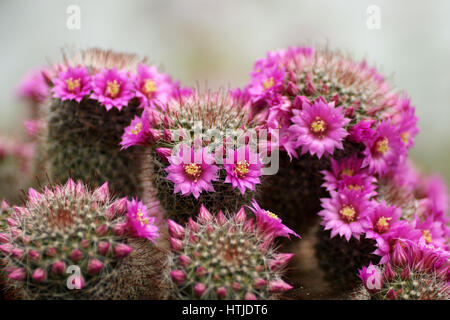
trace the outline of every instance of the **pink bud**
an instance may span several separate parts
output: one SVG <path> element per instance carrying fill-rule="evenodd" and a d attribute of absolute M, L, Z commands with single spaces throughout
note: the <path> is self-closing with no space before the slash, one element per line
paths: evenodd
<path fill-rule="evenodd" d="M 387 263 L 383 273 L 383 276 L 386 281 L 390 281 L 394 279 L 395 277 L 395 273 L 392 268 L 390 263 Z"/>
<path fill-rule="evenodd" d="M 29 188 L 28 194 L 30 202 L 35 204 L 39 202 L 42 198 L 42 195 L 34 189 L 33 188 Z"/>
<path fill-rule="evenodd" d="M 30 259 L 35 260 L 39 260 L 40 256 L 40 253 L 37 251 L 32 249 L 32 251 L 31 249 L 28 253 L 28 257 L 29 255 Z"/>
<path fill-rule="evenodd" d="M 53 247 L 51 247 L 46 250 L 46 255 L 49 256 L 53 257 L 56 256 L 56 252 L 57 253 L 55 248 Z"/>
<path fill-rule="evenodd" d="M 174 270 L 170 272 L 170 275 L 174 283 L 179 284 L 185 283 L 184 282 L 186 278 L 186 275 L 184 271 L 180 270 Z"/>
<path fill-rule="evenodd" d="M 194 291 L 195 295 L 199 298 L 203 295 L 206 290 L 206 286 L 202 283 L 197 283 L 194 287 Z"/>
<path fill-rule="evenodd" d="M 225 216 L 222 211 L 219 211 L 219 212 L 217 216 L 217 221 L 219 225 L 219 226 L 223 226 L 227 221 L 227 218 Z"/>
<path fill-rule="evenodd" d="M 133 248 L 125 244 L 117 244 L 114 248 L 114 252 L 115 256 L 119 258 L 123 258 L 129 255 L 130 252 L 133 251 Z"/>
<path fill-rule="evenodd" d="M 90 240 L 86 239 L 82 239 L 84 240 L 81 240 L 80 245 L 82 248 L 86 248 L 90 246 Z"/>
<path fill-rule="evenodd" d="M 3 211 L 5 211 L 9 209 L 9 205 L 6 200 L 2 200 L 1 202 L 0 209 Z"/>
<path fill-rule="evenodd" d="M 174 221 L 170 219 L 169 218 L 168 223 L 169 231 L 171 236 L 179 239 L 183 239 L 185 234 L 185 228 L 180 225 Z"/>
<path fill-rule="evenodd" d="M 45 281 L 47 277 L 45 270 L 44 270 L 41 268 L 37 268 L 33 273 L 32 277 L 35 281 L 39 283 Z"/>
<path fill-rule="evenodd" d="M 298 86 L 294 83 L 290 81 L 289 80 L 288 85 L 286 91 L 289 95 L 293 96 L 297 96 L 300 92 L 300 90 Z"/>
<path fill-rule="evenodd" d="M 316 89 L 314 85 L 311 81 L 308 81 L 306 88 L 305 87 L 304 91 L 306 94 L 307 95 L 311 96 L 312 94 L 313 96 L 316 91 Z"/>
<path fill-rule="evenodd" d="M 211 221 L 213 218 L 213 217 L 210 212 L 206 209 L 206 207 L 202 204 L 200 209 L 199 211 L 198 220 L 196 220 L 200 223 L 203 223 Z"/>
<path fill-rule="evenodd" d="M 23 268 L 17 268 L 8 275 L 8 279 L 9 278 L 13 280 L 22 281 L 24 280 L 26 276 L 25 272 Z"/>
<path fill-rule="evenodd" d="M 402 272 L 401 271 L 400 277 L 404 280 L 408 280 L 410 277 L 410 271 L 409 266 L 406 266 Z"/>
<path fill-rule="evenodd" d="M 74 249 L 70 254 L 69 256 L 72 261 L 76 262 L 80 260 L 83 256 L 83 253 L 78 249 Z"/>
<path fill-rule="evenodd" d="M 172 134 L 168 129 L 164 129 L 163 132 L 163 139 L 168 142 L 171 142 L 172 140 Z"/>
<path fill-rule="evenodd" d="M 218 298 L 222 299 L 226 297 L 227 291 L 225 287 L 220 287 L 216 289 L 216 294 Z"/>
<path fill-rule="evenodd" d="M 75 188 L 76 186 L 74 181 L 70 178 L 69 178 L 66 184 L 66 186 L 65 186 L 68 191 L 72 193 L 75 192 Z"/>
<path fill-rule="evenodd" d="M 245 223 L 246 219 L 246 216 L 245 211 L 243 207 L 241 207 L 239 211 L 236 214 L 234 218 L 236 222 L 241 223 Z"/>
<path fill-rule="evenodd" d="M 171 237 L 170 239 L 170 243 L 171 247 L 174 251 L 178 251 L 182 250 L 184 246 L 182 241 L 178 239 Z"/>
<path fill-rule="evenodd" d="M 274 260 L 270 260 L 268 263 L 270 269 L 273 270 L 286 266 L 289 262 L 293 256 L 293 254 L 289 253 L 280 253 L 282 254 L 277 254 L 274 256 L 275 258 Z"/>
<path fill-rule="evenodd" d="M 199 239 L 198 238 L 194 233 L 190 232 L 189 237 L 189 243 L 193 244 L 197 243 Z"/>
<path fill-rule="evenodd" d="M 66 268 L 66 266 L 64 262 L 59 260 L 52 264 L 52 270 L 55 274 L 60 275 L 64 273 Z"/>
<path fill-rule="evenodd" d="M 397 298 L 397 294 L 395 290 L 393 289 L 395 288 L 390 288 L 388 292 L 387 293 L 387 297 L 391 300 L 396 300 Z"/>
<path fill-rule="evenodd" d="M 156 150 L 158 154 L 161 158 L 162 159 L 166 161 L 171 155 L 172 151 L 170 148 L 164 148 L 160 147 L 162 148 L 157 148 Z"/>
<path fill-rule="evenodd" d="M 200 277 L 205 275 L 206 273 L 206 269 L 204 267 L 200 266 L 198 266 L 195 271 L 195 274 Z"/>
<path fill-rule="evenodd" d="M 238 282 L 234 282 L 232 286 L 233 290 L 238 291 L 241 287 L 240 283 Z"/>
<path fill-rule="evenodd" d="M 106 202 L 109 198 L 109 191 L 108 182 L 105 182 L 102 186 L 97 189 L 93 194 L 94 198 L 98 201 L 102 202 Z"/>
<path fill-rule="evenodd" d="M 9 241 L 9 236 L 3 233 L 0 233 L 0 243 L 5 243 Z"/>
<path fill-rule="evenodd" d="M 252 293 L 247 292 L 244 297 L 245 300 L 257 300 L 256 296 Z"/>
<path fill-rule="evenodd" d="M 19 223 L 16 219 L 12 218 L 7 218 L 6 221 L 7 223 L 10 227 L 14 227 L 19 225 Z"/>
<path fill-rule="evenodd" d="M 191 262 L 191 258 L 187 256 L 183 255 L 181 255 L 179 256 L 179 260 L 180 264 L 184 267 L 187 267 Z"/>
<path fill-rule="evenodd" d="M 96 228 L 96 231 L 95 231 L 98 236 L 102 236 L 106 235 L 107 231 L 108 233 L 108 228 L 106 224 L 104 224 Z"/>
<path fill-rule="evenodd" d="M 120 236 L 124 235 L 127 229 L 128 224 L 125 222 L 120 222 L 122 223 L 117 223 L 114 225 L 113 225 L 112 229 L 115 235 Z"/>
<path fill-rule="evenodd" d="M 19 259 L 22 259 L 24 255 L 24 250 L 19 248 L 16 248 L 11 251 L 12 255 Z"/>
<path fill-rule="evenodd" d="M 393 248 L 392 257 L 393 264 L 399 266 L 403 266 L 407 264 L 408 260 L 408 256 L 406 251 L 405 250 L 401 241 L 397 241 L 394 246 Z"/>
<path fill-rule="evenodd" d="M 97 248 L 98 252 L 102 255 L 106 255 L 108 253 L 110 246 L 110 244 L 109 243 L 105 241 L 102 241 L 98 243 Z"/>
<path fill-rule="evenodd" d="M 265 279 L 261 278 L 257 278 L 254 280 L 254 284 L 255 288 L 260 289 L 264 287 L 267 283 L 267 281 Z"/>
<path fill-rule="evenodd" d="M 247 232 L 253 232 L 254 228 L 254 221 L 253 219 L 249 219 L 245 224 L 243 230 Z"/>
<path fill-rule="evenodd" d="M 279 292 L 283 292 L 292 289 L 293 287 L 282 280 L 281 279 L 279 280 L 274 280 L 270 282 L 269 283 L 268 288 L 270 292 L 274 293 Z"/>
<path fill-rule="evenodd" d="M 87 269 L 90 274 L 94 275 L 99 273 L 103 267 L 103 263 L 100 260 L 96 259 L 93 259 L 89 260 Z"/>
<path fill-rule="evenodd" d="M 190 217 L 189 218 L 188 223 L 189 229 L 195 232 L 198 232 L 200 229 L 200 225 L 196 222 Z"/>

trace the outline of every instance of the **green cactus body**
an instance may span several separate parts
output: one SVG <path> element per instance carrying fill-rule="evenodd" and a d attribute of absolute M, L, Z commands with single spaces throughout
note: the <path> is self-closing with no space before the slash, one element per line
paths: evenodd
<path fill-rule="evenodd" d="M 167 294 L 164 275 L 169 262 L 168 252 L 157 248 L 147 239 L 129 238 L 126 217 L 127 199 L 123 198 L 114 201 L 110 196 L 107 184 L 93 191 L 89 191 L 81 182 L 75 183 L 70 179 L 65 186 L 47 187 L 41 194 L 31 189 L 26 207 L 17 207 L 8 223 L 10 241 L 0 246 L 3 258 L 7 263 L 6 271 L 8 275 L 8 290 L 23 299 L 129 299 L 164 298 Z"/>

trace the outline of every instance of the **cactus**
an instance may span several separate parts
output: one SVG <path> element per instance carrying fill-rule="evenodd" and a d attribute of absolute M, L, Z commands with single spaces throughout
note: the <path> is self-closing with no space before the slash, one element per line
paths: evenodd
<path fill-rule="evenodd" d="M 305 232 L 315 224 L 316 214 L 320 209 L 320 198 L 324 196 L 319 171 L 330 168 L 330 159 L 336 160 L 362 154 L 371 147 L 370 138 L 384 120 L 389 119 L 391 126 L 395 126 L 404 119 L 409 119 L 407 124 L 398 126 L 395 138 L 387 143 L 400 154 L 404 154 L 406 148 L 401 145 L 396 147 L 402 135 L 407 146 L 411 146 L 413 138 L 417 131 L 415 124 L 414 112 L 408 100 L 391 91 L 389 86 L 382 76 L 364 62 L 356 62 L 343 54 L 325 49 L 315 50 L 309 47 L 299 47 L 271 52 L 265 58 L 257 61 L 251 74 L 251 80 L 242 93 L 243 98 L 251 102 L 254 113 L 264 116 L 268 128 L 279 132 L 280 146 L 282 150 L 280 170 L 265 184 L 260 199 L 262 206 L 283 214 L 283 219 L 290 222 L 296 231 Z M 297 177 L 289 182 L 286 177 Z"/>
<path fill-rule="evenodd" d="M 150 195 L 155 194 L 167 216 L 178 221 L 187 221 L 188 217 L 197 213 L 201 204 L 217 212 L 222 207 L 232 211 L 238 210 L 242 205 L 250 203 L 252 198 L 258 193 L 262 168 L 260 154 L 256 152 L 253 143 L 245 141 L 244 137 L 256 132 L 254 122 L 251 118 L 247 108 L 229 94 L 224 96 L 218 93 L 195 93 L 188 96 L 172 100 L 166 105 L 144 112 L 141 118 L 136 118 L 125 131 L 122 142 L 125 147 L 133 145 L 143 145 L 145 149 L 140 176 L 144 186 L 144 200 Z M 186 160 L 186 155 L 191 151 L 193 158 Z M 229 164 L 219 162 L 225 159 L 232 160 Z M 196 163 L 197 154 L 201 163 Z M 176 162 L 181 159 L 182 164 Z M 237 159 L 231 158 L 233 154 Z"/>
<path fill-rule="evenodd" d="M 156 68 L 147 66 L 134 55 L 96 49 L 90 49 L 65 60 L 65 65 L 56 67 L 59 72 L 51 78 L 53 84 L 48 127 L 48 154 L 51 177 L 64 182 L 69 176 L 98 186 L 108 180 L 113 191 L 122 196 L 140 196 L 142 189 L 137 179 L 139 168 L 139 151 L 135 149 L 121 151 L 119 144 L 124 128 L 131 122 L 133 116 L 140 115 L 143 108 L 168 98 L 164 95 L 173 95 L 179 86 L 167 76 L 156 72 Z"/>
<path fill-rule="evenodd" d="M 411 243 L 404 243 L 402 250 L 404 254 L 396 257 L 392 256 L 390 261 L 384 266 L 377 267 L 370 265 L 361 269 L 359 273 L 363 285 L 351 295 L 351 298 L 358 300 L 366 300 L 370 299 L 379 300 L 450 300 L 450 291 L 448 271 L 450 262 L 448 252 L 442 251 L 441 252 L 428 248 L 421 248 Z"/>
<path fill-rule="evenodd" d="M 293 255 L 288 253 L 277 253 L 272 240 L 280 234 L 278 228 L 284 228 L 278 218 L 271 213 L 259 208 L 255 215 L 259 214 L 255 224 L 253 219 L 248 219 L 243 207 L 234 215 L 227 217 L 220 211 L 215 217 L 202 205 L 196 222 L 190 217 L 186 228 L 169 219 L 170 242 L 173 250 L 176 254 L 171 276 L 178 289 L 173 296 L 183 299 L 276 299 L 281 293 L 293 288 L 282 280 L 283 270 Z M 288 229 L 281 233 L 284 237 L 293 232 Z M 271 220 L 280 224 L 276 227 L 266 221 Z"/>
<path fill-rule="evenodd" d="M 126 214 L 130 212 L 126 197 L 114 201 L 110 195 L 107 183 L 92 192 L 80 182 L 75 183 L 70 178 L 65 185 L 46 187 L 42 194 L 30 188 L 26 207 L 15 207 L 11 217 L 7 221 L 9 225 L 9 242 L 0 245 L 0 249 L 7 264 L 8 290 L 23 299 L 126 299 L 165 298 L 168 288 L 168 269 L 169 257 L 167 252 L 157 247 L 148 240 L 135 237 Z"/>

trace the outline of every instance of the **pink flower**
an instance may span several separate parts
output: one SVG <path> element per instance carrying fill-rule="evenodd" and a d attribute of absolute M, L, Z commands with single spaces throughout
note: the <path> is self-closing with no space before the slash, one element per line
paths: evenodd
<path fill-rule="evenodd" d="M 396 166 L 400 157 L 404 155 L 407 150 L 401 141 L 399 136 L 395 129 L 396 129 L 389 121 L 382 121 L 378 126 L 375 133 L 369 141 L 365 142 L 366 148 L 363 152 L 365 157 L 362 166 L 364 167 L 368 166 L 370 173 L 377 173 L 381 175 L 385 173 L 390 169 Z"/>
<path fill-rule="evenodd" d="M 376 178 L 372 176 L 365 174 L 356 174 L 358 175 L 348 176 L 344 175 L 342 179 L 338 182 L 338 191 L 345 190 L 352 190 L 360 194 L 360 195 L 369 199 L 373 197 L 377 194 L 375 182 L 376 182 Z"/>
<path fill-rule="evenodd" d="M 134 235 L 140 237 L 150 240 L 155 243 L 155 239 L 159 237 L 158 228 L 155 224 L 155 217 L 150 217 L 146 206 L 140 201 L 134 199 L 131 201 L 127 201 L 127 206 L 128 214 L 127 212 L 128 223 L 131 230 Z"/>
<path fill-rule="evenodd" d="M 389 244 L 385 241 L 385 237 L 389 237 L 390 232 L 395 232 L 395 228 L 399 223 L 401 215 L 401 209 L 395 206 L 388 206 L 384 200 L 376 205 L 373 211 L 369 212 L 368 217 L 370 222 L 370 226 L 368 230 L 366 230 L 366 238 L 373 239 L 377 241 L 377 246 L 385 250 L 389 250 Z"/>
<path fill-rule="evenodd" d="M 368 140 L 373 136 L 374 132 L 371 128 L 375 121 L 373 120 L 363 120 L 351 127 L 349 131 L 350 133 L 349 139 L 353 141 L 358 143 L 367 141 Z"/>
<path fill-rule="evenodd" d="M 327 191 L 336 191 L 339 185 L 344 177 L 350 177 L 361 174 L 362 159 L 359 159 L 355 154 L 350 157 L 339 160 L 331 159 L 331 171 L 320 171 L 324 176 L 325 183 L 321 186 L 326 187 Z"/>
<path fill-rule="evenodd" d="M 154 66 L 150 67 L 144 64 L 139 64 L 137 67 L 137 74 L 134 81 L 134 84 L 136 92 L 136 96 L 140 99 L 142 108 L 143 107 L 154 105 L 154 103 L 163 104 L 167 102 L 171 98 L 174 86 L 169 75 L 158 73 L 157 68 Z"/>
<path fill-rule="evenodd" d="M 92 89 L 91 78 L 89 74 L 89 70 L 85 67 L 69 67 L 65 70 L 58 73 L 58 77 L 53 80 L 55 85 L 52 90 L 53 96 L 59 98 L 63 101 L 68 100 L 76 100 L 79 104 L 85 96 L 89 95 Z"/>
<path fill-rule="evenodd" d="M 262 99 L 266 99 L 269 105 L 277 105 L 278 94 L 283 90 L 284 84 L 285 71 L 279 68 L 275 65 L 270 66 L 266 66 L 263 68 L 259 68 L 254 71 L 251 78 L 250 83 L 246 89 L 253 102 L 256 102 Z"/>
<path fill-rule="evenodd" d="M 122 149 L 126 149 L 132 146 L 137 145 L 144 145 L 148 141 L 149 137 L 149 130 L 150 126 L 148 121 L 148 117 L 144 116 L 145 110 L 142 117 L 135 116 L 130 125 L 126 127 L 120 143 Z"/>
<path fill-rule="evenodd" d="M 419 130 L 417 126 L 418 119 L 415 115 L 415 111 L 414 107 L 410 106 L 410 99 L 400 99 L 400 110 L 401 110 L 398 122 L 398 131 L 400 135 L 402 143 L 408 148 L 414 147 L 414 137 L 418 134 Z"/>
<path fill-rule="evenodd" d="M 49 90 L 44 78 L 43 73 L 45 70 L 41 68 L 37 68 L 29 71 L 23 78 L 17 88 L 17 94 L 22 98 L 31 100 L 35 103 L 39 103 L 46 99 Z"/>
<path fill-rule="evenodd" d="M 193 194 L 197 200 L 200 194 L 203 191 L 215 192 L 211 181 L 218 181 L 217 172 L 219 168 L 214 163 L 214 158 L 208 151 L 206 147 L 195 150 L 193 146 L 190 148 L 182 143 L 177 155 L 168 157 L 168 159 L 170 166 L 165 169 L 168 173 L 167 180 L 174 182 L 174 194 L 179 192 L 183 195 Z"/>
<path fill-rule="evenodd" d="M 304 154 L 309 151 L 311 155 L 317 154 L 319 159 L 322 155 L 333 154 L 335 148 L 339 149 L 343 149 L 342 141 L 349 133 L 343 128 L 351 121 L 343 116 L 342 107 L 334 108 L 334 103 L 327 104 L 320 100 L 316 100 L 312 106 L 304 102 L 302 111 L 293 109 L 294 117 L 290 120 L 294 123 L 290 128 L 295 148 L 302 147 L 301 153 Z"/>
<path fill-rule="evenodd" d="M 342 190 L 341 192 L 331 192 L 331 198 L 325 198 L 321 200 L 323 210 L 318 213 L 323 219 L 320 225 L 323 225 L 325 230 L 331 230 L 331 239 L 338 234 L 345 237 L 348 242 L 352 236 L 359 240 L 360 235 L 370 226 L 368 219 L 368 216 L 373 209 L 370 201 L 366 197 L 361 197 L 358 192 L 346 190 Z"/>
<path fill-rule="evenodd" d="M 383 278 L 382 274 L 378 268 L 374 266 L 373 266 L 371 262 L 370 265 L 359 270 L 359 276 L 367 290 L 372 293 L 375 293 L 381 290 L 383 285 Z"/>
<path fill-rule="evenodd" d="M 97 100 L 109 110 L 115 107 L 120 111 L 124 105 L 125 107 L 134 96 L 132 89 L 132 84 L 126 72 L 122 71 L 117 71 L 116 67 L 114 69 L 103 69 L 99 74 L 95 75 L 93 82 L 94 88 L 94 93 L 92 94 L 92 98 Z"/>
<path fill-rule="evenodd" d="M 425 247 L 438 247 L 445 248 L 448 244 L 448 239 L 445 233 L 445 225 L 442 221 L 438 220 L 434 220 L 434 216 L 429 216 L 422 222 L 417 216 L 414 222 L 415 229 L 420 230 L 421 234 L 418 244 Z"/>
<path fill-rule="evenodd" d="M 256 220 L 256 225 L 259 230 L 264 233 L 268 235 L 271 240 L 277 237 L 284 237 L 289 238 L 291 234 L 295 236 L 300 238 L 301 237 L 292 230 L 283 224 L 281 219 L 273 213 L 269 211 L 262 209 L 257 202 L 253 199 L 252 204 L 253 207 L 247 207 L 255 214 Z"/>
<path fill-rule="evenodd" d="M 228 149 L 228 154 L 224 164 L 227 175 L 224 183 L 232 183 L 233 188 L 238 187 L 242 194 L 245 194 L 245 189 L 255 190 L 255 185 L 260 183 L 260 177 L 262 173 L 262 164 L 258 154 L 251 151 L 249 146 L 242 146 L 236 150 Z"/>

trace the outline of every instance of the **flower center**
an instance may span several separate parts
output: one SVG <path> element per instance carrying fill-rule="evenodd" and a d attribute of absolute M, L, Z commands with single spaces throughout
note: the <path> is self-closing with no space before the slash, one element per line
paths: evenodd
<path fill-rule="evenodd" d="M 389 228 L 389 221 L 393 219 L 390 217 L 385 217 L 383 216 L 379 218 L 375 226 L 376 230 L 378 233 L 382 233 L 386 232 Z"/>
<path fill-rule="evenodd" d="M 265 209 L 265 214 L 269 216 L 270 218 L 274 219 L 278 219 L 278 216 L 270 211 L 266 210 Z"/>
<path fill-rule="evenodd" d="M 351 184 L 346 187 L 350 190 L 361 191 L 364 189 L 364 186 L 360 185 L 355 185 Z"/>
<path fill-rule="evenodd" d="M 70 92 L 74 92 L 75 90 L 76 89 L 80 87 L 80 79 L 74 79 L 71 77 L 66 80 L 67 88 Z"/>
<path fill-rule="evenodd" d="M 433 241 L 432 236 L 430 232 L 430 230 L 423 230 L 422 234 L 424 239 L 428 245 L 430 243 Z"/>
<path fill-rule="evenodd" d="M 147 79 L 144 84 L 142 89 L 147 95 L 151 95 L 152 93 L 156 92 L 156 83 L 152 80 L 151 79 Z"/>
<path fill-rule="evenodd" d="M 350 168 L 346 168 L 341 171 L 341 175 L 345 175 L 351 177 L 349 176 L 353 176 L 354 172 L 354 170 Z"/>
<path fill-rule="evenodd" d="M 326 123 L 320 117 L 316 117 L 314 121 L 311 124 L 311 131 L 316 134 L 320 136 L 323 136 L 324 132 L 326 131 L 327 127 Z"/>
<path fill-rule="evenodd" d="M 148 218 L 144 218 L 144 214 L 142 213 L 140 209 L 138 209 L 137 216 L 137 220 L 140 222 L 141 226 L 144 226 L 148 224 L 149 222 Z"/>
<path fill-rule="evenodd" d="M 405 145 L 408 144 L 409 140 L 409 133 L 407 132 L 403 132 L 401 135 L 401 139 L 402 141 Z"/>
<path fill-rule="evenodd" d="M 107 85 L 106 90 L 107 94 L 112 98 L 116 98 L 119 93 L 120 88 L 120 84 L 115 80 L 113 81 L 107 81 Z"/>
<path fill-rule="evenodd" d="M 353 206 L 351 205 L 347 205 L 343 207 L 342 207 L 340 211 L 339 212 L 345 221 L 349 223 L 355 221 L 357 215 L 355 210 Z"/>
<path fill-rule="evenodd" d="M 199 177 L 200 177 L 202 173 L 202 169 L 200 165 L 193 163 L 189 164 L 184 165 L 184 170 L 187 175 L 194 179 L 194 180 L 196 183 Z"/>
<path fill-rule="evenodd" d="M 263 84 L 264 88 L 264 90 L 267 90 L 274 86 L 275 83 L 273 77 L 269 77 L 271 78 L 266 79 Z"/>
<path fill-rule="evenodd" d="M 249 163 L 245 160 L 241 161 L 239 161 L 234 167 L 234 171 L 237 175 L 240 178 L 244 178 L 247 174 L 249 171 Z"/>
<path fill-rule="evenodd" d="M 377 141 L 376 146 L 376 151 L 381 154 L 384 155 L 388 150 L 389 152 L 390 147 L 389 146 L 389 142 L 388 138 L 384 138 L 384 139 Z"/>
<path fill-rule="evenodd" d="M 140 122 L 136 124 L 134 128 L 134 129 L 131 130 L 131 133 L 135 135 L 137 135 L 141 132 L 142 128 L 142 123 Z"/>

